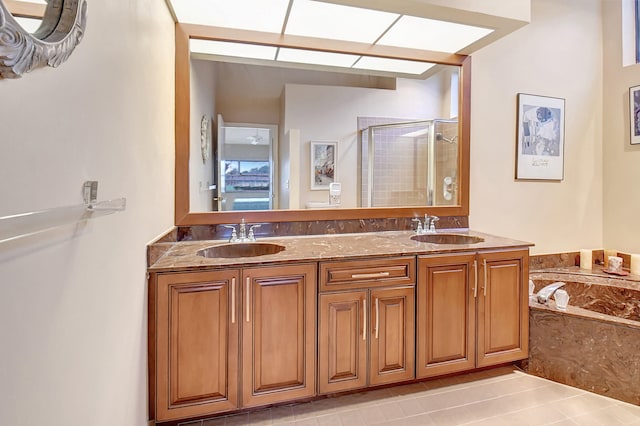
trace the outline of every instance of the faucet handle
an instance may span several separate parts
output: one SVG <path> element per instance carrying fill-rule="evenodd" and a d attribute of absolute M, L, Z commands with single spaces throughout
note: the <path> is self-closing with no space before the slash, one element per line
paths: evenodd
<path fill-rule="evenodd" d="M 229 242 L 232 242 L 237 240 L 237 230 L 235 225 L 221 225 L 224 227 L 232 230 Z"/>
<path fill-rule="evenodd" d="M 412 218 L 412 222 L 417 222 L 416 233 L 420 234 L 421 233 L 423 232 L 423 226 L 421 220 L 418 218 Z"/>
<path fill-rule="evenodd" d="M 262 226 L 261 224 L 253 224 L 255 225 L 251 225 L 249 229 L 248 238 L 250 241 L 254 241 L 256 240 L 254 230 L 256 228 L 258 228 Z"/>
<path fill-rule="evenodd" d="M 435 232 L 436 232 L 436 222 L 440 220 L 441 219 L 437 216 L 431 216 L 431 225 L 429 225 L 429 230 Z"/>

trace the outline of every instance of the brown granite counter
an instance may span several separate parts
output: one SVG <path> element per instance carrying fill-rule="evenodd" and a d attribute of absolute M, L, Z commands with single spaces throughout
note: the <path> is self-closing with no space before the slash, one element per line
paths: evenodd
<path fill-rule="evenodd" d="M 211 240 L 155 243 L 149 247 L 149 270 L 153 272 L 171 271 L 175 272 L 199 268 L 209 268 L 309 261 L 332 260 L 350 258 L 365 258 L 404 255 L 444 254 L 458 252 L 471 252 L 494 249 L 527 248 L 534 244 L 468 230 L 454 229 L 456 230 L 439 230 L 438 233 L 454 233 L 482 237 L 485 241 L 472 244 L 437 244 L 418 242 L 410 239 L 415 233 L 411 231 L 394 231 L 348 234 L 318 235 L 307 235 L 291 237 L 279 237 L 259 238 L 258 242 L 281 244 L 287 248 L 280 253 L 253 257 L 229 258 L 206 258 L 196 254 L 199 250 L 216 245 L 229 244 L 224 240 Z"/>

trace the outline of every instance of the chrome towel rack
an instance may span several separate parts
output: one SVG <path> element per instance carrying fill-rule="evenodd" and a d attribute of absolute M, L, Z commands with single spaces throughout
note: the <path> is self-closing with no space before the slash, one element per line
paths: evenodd
<path fill-rule="evenodd" d="M 126 198 L 121 198 L 103 201 L 97 201 L 98 181 L 85 181 L 82 188 L 84 203 L 77 205 L 47 209 L 43 210 L 0 217 L 0 243 L 3 243 L 29 236 L 59 227 L 126 210 Z"/>

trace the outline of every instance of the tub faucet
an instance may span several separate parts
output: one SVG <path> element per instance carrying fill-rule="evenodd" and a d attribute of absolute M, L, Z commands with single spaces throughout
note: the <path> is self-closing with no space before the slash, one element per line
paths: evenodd
<path fill-rule="evenodd" d="M 564 286 L 566 282 L 556 282 L 546 286 L 540 290 L 538 292 L 536 296 L 538 302 L 542 304 L 547 304 L 552 295 L 560 288 Z"/>

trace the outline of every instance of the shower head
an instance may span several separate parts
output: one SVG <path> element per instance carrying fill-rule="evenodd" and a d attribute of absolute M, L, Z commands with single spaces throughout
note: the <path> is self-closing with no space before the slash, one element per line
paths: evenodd
<path fill-rule="evenodd" d="M 448 143 L 453 144 L 457 142 L 457 135 L 453 136 L 451 139 L 447 138 L 441 133 L 436 133 L 435 138 L 436 136 L 436 141 L 443 141 Z"/>

